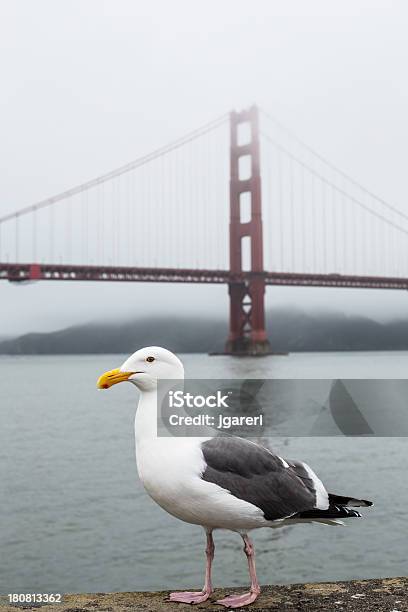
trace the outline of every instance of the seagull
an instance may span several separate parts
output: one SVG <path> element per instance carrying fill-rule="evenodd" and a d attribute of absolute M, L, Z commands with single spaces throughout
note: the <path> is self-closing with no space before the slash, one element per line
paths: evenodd
<path fill-rule="evenodd" d="M 170 351 L 160 347 L 146 347 L 135 352 L 118 368 L 102 374 L 97 383 L 97 388 L 106 389 L 126 380 L 139 388 L 140 394 L 135 420 L 136 457 L 138 473 L 146 491 L 155 502 L 174 517 L 203 528 L 206 535 L 206 565 L 204 587 L 200 592 L 172 592 L 168 598 L 173 602 L 196 604 L 206 601 L 213 592 L 211 570 L 215 550 L 213 536 L 214 529 L 224 529 L 239 533 L 242 538 L 247 559 L 251 584 L 249 592 L 239 595 L 231 595 L 215 602 L 229 608 L 238 608 L 256 601 L 261 589 L 256 574 L 254 546 L 248 534 L 251 530 L 263 527 L 275 528 L 298 523 L 314 522 L 332 525 L 344 524 L 340 519 L 361 517 L 360 513 L 349 506 L 372 506 L 370 501 L 328 493 L 321 481 L 305 462 L 286 460 L 260 445 L 239 437 L 161 437 L 157 435 L 157 388 L 159 379 L 184 379 L 184 368 L 179 358 Z"/>

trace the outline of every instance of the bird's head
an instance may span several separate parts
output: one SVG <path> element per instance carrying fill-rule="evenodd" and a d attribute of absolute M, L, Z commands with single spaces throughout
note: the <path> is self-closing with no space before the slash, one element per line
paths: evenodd
<path fill-rule="evenodd" d="M 106 389 L 118 383 L 126 381 L 133 383 L 142 391 L 152 390 L 157 388 L 157 381 L 160 379 L 184 379 L 184 370 L 183 365 L 178 357 L 166 349 L 159 347 L 147 347 L 134 352 L 119 368 L 103 373 L 97 381 L 97 387 L 100 389 Z"/>

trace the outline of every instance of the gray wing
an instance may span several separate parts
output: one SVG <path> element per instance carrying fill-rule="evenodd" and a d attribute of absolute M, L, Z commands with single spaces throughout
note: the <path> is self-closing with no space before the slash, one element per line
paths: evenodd
<path fill-rule="evenodd" d="M 229 491 L 233 495 L 258 507 L 263 511 L 266 520 L 275 520 L 291 516 L 299 512 L 315 509 L 317 498 L 313 480 L 303 463 L 286 462 L 265 448 L 242 438 L 234 437 L 217 437 L 206 441 L 201 445 L 206 467 L 202 475 L 203 480 L 214 483 Z"/>

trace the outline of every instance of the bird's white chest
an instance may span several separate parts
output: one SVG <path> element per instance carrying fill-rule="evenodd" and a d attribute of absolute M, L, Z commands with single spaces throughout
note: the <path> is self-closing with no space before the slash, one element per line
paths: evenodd
<path fill-rule="evenodd" d="M 199 480 L 205 468 L 205 463 L 200 444 L 203 439 L 195 438 L 157 437 L 157 412 L 155 396 L 140 399 L 135 421 L 136 455 L 139 476 L 148 492 L 160 505 L 172 503 L 174 499 L 188 491 L 192 494 L 196 484 Z"/>
<path fill-rule="evenodd" d="M 199 444 L 192 444 L 190 440 L 171 438 L 167 439 L 157 438 L 136 442 L 136 457 L 139 476 L 148 494 L 163 508 L 168 512 L 181 519 L 193 523 L 202 524 L 202 513 L 198 511 L 200 507 L 202 492 L 201 488 L 202 482 L 200 478 L 204 468 L 204 462 Z"/>

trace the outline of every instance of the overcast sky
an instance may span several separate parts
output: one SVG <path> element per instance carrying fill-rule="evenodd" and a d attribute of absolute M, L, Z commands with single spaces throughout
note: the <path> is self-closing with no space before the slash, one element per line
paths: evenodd
<path fill-rule="evenodd" d="M 0 214 L 7 213 L 125 163 L 173 139 L 231 108 L 242 108 L 255 101 L 281 119 L 302 138 L 378 194 L 408 213 L 406 175 L 408 130 L 407 25 L 408 9 L 405 1 L 269 0 L 143 1 L 133 0 L 3 0 L 0 5 L 0 106 Z M 227 312 L 227 288 L 169 285 L 40 283 L 19 288 L 2 281 L 0 288 L 1 322 L 0 335 L 57 328 L 81 321 L 163 312 L 163 303 L 167 312 Z M 379 318 L 408 313 L 407 292 L 382 292 L 294 289 L 269 289 L 268 303 L 300 305 L 309 309 L 338 308 Z"/>

